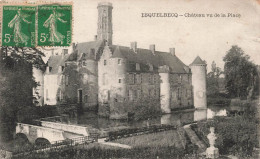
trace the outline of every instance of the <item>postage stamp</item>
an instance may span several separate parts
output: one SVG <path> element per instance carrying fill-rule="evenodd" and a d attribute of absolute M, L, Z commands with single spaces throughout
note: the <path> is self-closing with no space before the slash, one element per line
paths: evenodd
<path fill-rule="evenodd" d="M 71 24 L 72 16 L 72 6 L 70 5 L 41 5 L 43 6 L 38 6 L 38 29 L 37 27 L 38 33 L 38 46 L 70 46 L 71 42 L 72 30 Z"/>
<path fill-rule="evenodd" d="M 36 7 L 34 6 L 24 6 L 20 5 L 22 6 L 5 6 L 3 7 L 2 26 L 2 45 L 5 46 L 9 46 L 28 47 L 34 47 L 36 44 L 35 33 Z"/>
<path fill-rule="evenodd" d="M 2 25 L 0 30 L 1 35 L 0 46 L 8 46 L 25 47 L 48 46 L 70 46 L 72 41 L 72 3 L 39 3 L 41 2 L 33 4 L 19 3 L 12 5 L 12 3 L 8 4 L 0 4 L 0 14 L 1 20 L 0 24 Z"/>

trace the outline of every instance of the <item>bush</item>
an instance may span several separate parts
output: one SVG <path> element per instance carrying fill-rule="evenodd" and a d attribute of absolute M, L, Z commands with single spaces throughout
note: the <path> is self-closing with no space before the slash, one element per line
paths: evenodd
<path fill-rule="evenodd" d="M 217 138 L 215 146 L 219 148 L 220 154 L 232 154 L 237 156 L 244 157 L 250 155 L 252 155 L 253 149 L 253 148 L 258 146 L 256 124 L 254 120 L 249 120 L 239 116 L 231 118 L 216 118 L 212 121 L 208 122 L 198 122 L 198 127 L 197 131 L 200 132 L 196 134 L 200 134 L 204 136 L 204 139 L 209 133 L 209 127 L 213 126 L 214 128 L 215 126 L 215 134 L 216 134 L 218 138 Z"/>
<path fill-rule="evenodd" d="M 228 96 L 227 94 L 221 93 L 215 93 L 217 94 L 208 95 L 207 98 L 207 104 L 210 105 L 218 105 L 229 106 L 231 102 L 231 100 Z"/>
<path fill-rule="evenodd" d="M 79 148 L 59 149 L 47 152 L 33 153 L 31 153 L 26 156 L 19 156 L 19 159 L 26 158 L 26 159 L 43 158 L 53 158 L 57 159 L 61 158 L 72 159 L 99 158 L 154 158 L 158 156 L 160 158 L 182 158 L 185 156 L 186 152 L 185 150 L 176 148 L 174 147 L 169 146 L 167 147 L 138 147 L 130 149 L 106 149 L 99 147 L 94 147 L 85 149 L 83 148 Z"/>

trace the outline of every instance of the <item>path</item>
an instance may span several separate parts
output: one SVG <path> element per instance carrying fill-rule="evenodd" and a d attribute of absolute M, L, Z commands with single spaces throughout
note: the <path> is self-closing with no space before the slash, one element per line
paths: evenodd
<path fill-rule="evenodd" d="M 192 143 L 197 145 L 199 149 L 199 152 L 205 152 L 206 148 L 207 148 L 205 144 L 200 140 L 196 134 L 190 127 L 191 124 L 187 124 L 189 125 L 185 125 L 184 128 L 184 129 L 189 137 Z"/>
<path fill-rule="evenodd" d="M 105 138 L 100 138 L 99 140 L 98 138 L 98 143 L 105 145 L 107 145 L 117 147 L 128 149 L 131 149 L 132 147 L 128 145 L 117 143 L 109 142 L 105 142 Z"/>

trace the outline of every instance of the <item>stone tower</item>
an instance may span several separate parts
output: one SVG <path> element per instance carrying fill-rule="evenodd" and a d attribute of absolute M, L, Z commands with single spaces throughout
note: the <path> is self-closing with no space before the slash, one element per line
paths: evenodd
<path fill-rule="evenodd" d="M 164 65 L 165 66 L 160 66 L 159 69 L 159 74 L 162 82 L 160 84 L 160 92 L 162 97 L 161 98 L 160 105 L 161 103 L 161 109 L 163 113 L 171 113 L 170 104 L 170 93 L 171 95 L 170 87 L 169 74 L 170 68 L 168 66 Z"/>
<path fill-rule="evenodd" d="M 99 2 L 97 9 L 98 7 L 98 23 L 97 36 L 97 40 L 106 40 L 108 43 L 108 45 L 112 45 L 112 36 L 113 32 L 112 27 L 112 10 L 113 8 L 111 3 L 107 2 L 101 2 L 100 4 Z"/>
<path fill-rule="evenodd" d="M 197 108 L 207 108 L 207 104 L 206 89 L 206 71 L 207 73 L 206 66 L 207 66 L 205 62 L 198 56 L 190 65 L 191 70 L 192 74 L 192 81 L 193 91 L 194 107 Z"/>

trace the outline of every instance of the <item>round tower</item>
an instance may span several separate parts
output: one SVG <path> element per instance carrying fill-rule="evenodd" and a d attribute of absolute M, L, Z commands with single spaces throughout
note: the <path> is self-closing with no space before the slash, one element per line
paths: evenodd
<path fill-rule="evenodd" d="M 161 109 L 163 113 L 171 113 L 170 104 L 170 94 L 171 94 L 170 90 L 169 73 L 169 67 L 165 65 L 164 66 L 160 66 L 159 69 L 160 81 L 161 79 L 160 88 L 160 92 L 161 100 L 160 98 Z"/>
<path fill-rule="evenodd" d="M 97 40 L 106 40 L 108 43 L 108 45 L 112 45 L 112 36 L 113 32 L 112 25 L 112 10 L 113 8 L 112 3 L 106 2 L 103 2 L 99 3 L 97 8 L 98 10 L 98 21 L 97 36 Z"/>
<path fill-rule="evenodd" d="M 207 66 L 205 62 L 198 56 L 190 65 L 191 70 L 192 74 L 192 81 L 193 91 L 194 107 L 197 108 L 207 108 L 207 104 L 206 87 L 206 71 L 207 73 L 206 66 Z"/>

